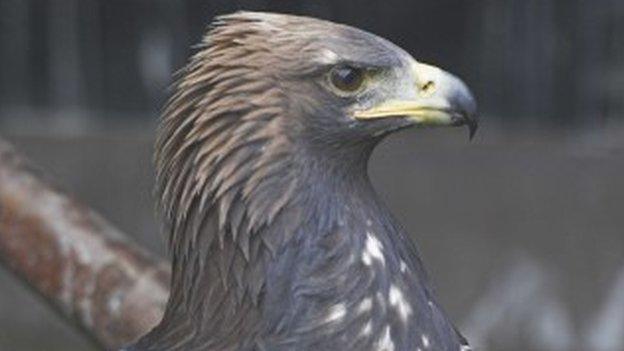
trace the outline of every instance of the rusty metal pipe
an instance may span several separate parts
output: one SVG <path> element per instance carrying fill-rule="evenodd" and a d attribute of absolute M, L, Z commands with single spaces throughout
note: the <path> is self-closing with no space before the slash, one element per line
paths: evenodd
<path fill-rule="evenodd" d="M 116 349 L 134 340 L 154 326 L 161 318 L 168 294 L 169 271 L 166 263 L 159 260 L 129 241 L 124 235 L 96 213 L 61 191 L 52 186 L 8 144 L 0 139 L 0 261 L 54 307 L 61 314 L 73 321 L 105 349 Z"/>

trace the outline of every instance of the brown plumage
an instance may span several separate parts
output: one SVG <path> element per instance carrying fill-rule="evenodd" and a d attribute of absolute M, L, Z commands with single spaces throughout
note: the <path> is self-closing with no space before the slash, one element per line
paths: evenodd
<path fill-rule="evenodd" d="M 413 350 L 424 345 L 438 345 L 436 350 L 459 350 L 462 341 L 433 299 L 415 249 L 374 194 L 366 175 L 366 166 L 371 150 L 381 138 L 392 131 L 416 124 L 429 125 L 473 123 L 474 102 L 462 82 L 432 67 L 418 64 L 410 56 L 387 41 L 357 29 L 315 19 L 283 15 L 243 12 L 218 18 L 181 75 L 176 91 L 164 112 L 156 145 L 157 191 L 169 238 L 173 269 L 170 300 L 162 323 L 129 350 L 321 350 L 346 349 L 369 350 Z M 405 111 L 405 104 L 387 107 L 398 98 L 409 98 L 420 104 Z M 440 93 L 424 91 L 433 81 Z M 357 82 L 359 91 L 340 90 Z M 420 70 L 428 76 L 413 77 Z M 419 94 L 405 93 L 419 87 Z"/>

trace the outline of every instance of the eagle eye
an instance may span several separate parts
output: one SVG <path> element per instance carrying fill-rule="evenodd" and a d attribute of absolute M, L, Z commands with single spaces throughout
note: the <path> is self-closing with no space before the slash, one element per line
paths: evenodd
<path fill-rule="evenodd" d="M 340 65 L 333 68 L 329 73 L 329 80 L 332 86 L 340 93 L 352 94 L 360 90 L 364 84 L 365 80 L 365 70 L 360 68 L 355 67 L 348 65 Z"/>

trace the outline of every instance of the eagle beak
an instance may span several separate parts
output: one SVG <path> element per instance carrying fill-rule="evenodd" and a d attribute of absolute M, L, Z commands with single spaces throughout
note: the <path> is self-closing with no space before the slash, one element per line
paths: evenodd
<path fill-rule="evenodd" d="M 356 119 L 362 120 L 392 117 L 406 118 L 418 126 L 457 126 L 464 125 L 468 127 L 470 139 L 474 136 L 478 126 L 477 119 L 477 109 L 475 99 L 465 84 L 458 78 L 453 75 L 433 66 L 413 61 L 410 66 L 412 76 L 407 87 L 398 89 L 395 96 L 369 109 L 356 111 L 353 114 Z"/>

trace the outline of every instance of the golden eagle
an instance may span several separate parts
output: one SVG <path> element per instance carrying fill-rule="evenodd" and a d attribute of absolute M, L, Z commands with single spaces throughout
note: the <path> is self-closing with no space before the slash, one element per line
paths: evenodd
<path fill-rule="evenodd" d="M 457 351 L 470 349 L 435 300 L 415 247 L 375 193 L 367 175 L 367 163 L 373 149 L 387 134 L 408 127 L 468 125 L 472 135 L 476 127 L 476 106 L 470 91 L 458 78 L 435 67 L 420 63 L 394 44 L 362 30 L 317 19 L 269 13 L 242 12 L 218 17 L 184 71 L 161 121 L 156 148 L 157 188 L 172 255 L 171 295 L 161 324 L 126 350 L 163 351 L 277 351 L 286 350 Z"/>

